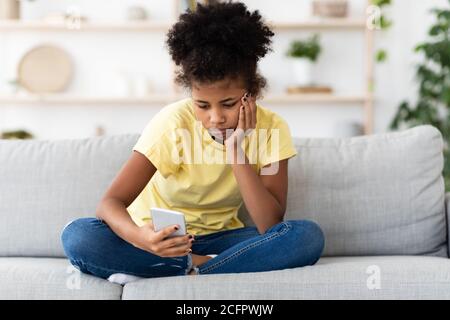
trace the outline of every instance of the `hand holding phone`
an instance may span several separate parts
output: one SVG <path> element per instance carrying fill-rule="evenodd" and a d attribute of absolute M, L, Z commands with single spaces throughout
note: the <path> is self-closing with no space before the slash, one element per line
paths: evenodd
<path fill-rule="evenodd" d="M 175 257 L 186 256 L 192 252 L 192 244 L 194 240 L 193 236 L 186 234 L 186 228 L 184 216 L 181 212 L 159 208 L 151 208 L 150 211 L 153 221 L 145 224 L 139 227 L 132 242 L 132 244 L 136 247 L 162 257 Z"/>
<path fill-rule="evenodd" d="M 168 236 L 167 238 L 178 236 L 182 236 L 186 235 L 186 226 L 184 214 L 180 212 L 172 210 L 160 208 L 153 207 L 150 209 L 151 213 L 153 226 L 155 231 L 157 232 L 169 226 L 177 225 L 179 227 L 178 230 Z"/>

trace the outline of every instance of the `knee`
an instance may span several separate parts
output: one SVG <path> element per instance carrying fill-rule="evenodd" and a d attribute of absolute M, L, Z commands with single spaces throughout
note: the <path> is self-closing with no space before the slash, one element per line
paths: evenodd
<path fill-rule="evenodd" d="M 64 250 L 67 256 L 71 260 L 77 260 L 89 246 L 89 244 L 95 243 L 94 236 L 94 229 L 97 224 L 101 223 L 98 219 L 94 218 L 80 218 L 70 222 L 65 226 L 61 232 L 61 242 Z"/>
<path fill-rule="evenodd" d="M 302 251 L 306 248 L 309 255 L 311 259 L 311 265 L 318 261 L 322 254 L 325 244 L 325 237 L 323 232 L 319 225 L 315 222 L 310 220 L 294 220 L 284 222 L 289 225 L 291 230 L 294 234 L 298 241 L 298 245 L 303 249 Z"/>

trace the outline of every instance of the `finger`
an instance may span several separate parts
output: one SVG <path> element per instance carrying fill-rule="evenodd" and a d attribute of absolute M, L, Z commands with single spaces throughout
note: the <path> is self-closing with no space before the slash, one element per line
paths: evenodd
<path fill-rule="evenodd" d="M 174 243 L 175 242 L 170 242 L 167 240 L 163 240 L 165 241 L 160 242 L 161 249 L 164 250 L 181 248 L 185 248 L 189 249 L 192 248 L 193 241 L 186 241 Z"/>
<path fill-rule="evenodd" d="M 178 230 L 179 229 L 178 225 L 171 225 L 173 226 L 169 226 L 157 232 L 156 233 L 156 240 L 158 241 L 162 241 L 162 240 Z"/>
<path fill-rule="evenodd" d="M 193 250 L 186 246 L 182 246 L 178 247 L 175 247 L 164 250 L 162 254 L 165 256 L 170 257 L 174 257 L 185 256 L 192 252 L 192 251 Z"/>
<path fill-rule="evenodd" d="M 237 128 L 235 131 L 235 136 L 234 143 L 240 143 L 242 137 L 245 132 L 245 107 L 242 105 L 240 108 L 239 123 Z"/>
<path fill-rule="evenodd" d="M 256 98 L 252 95 L 251 94 L 249 101 L 250 99 L 250 104 L 252 108 L 252 128 L 256 128 L 257 116 L 257 111 Z"/>
<path fill-rule="evenodd" d="M 246 98 L 247 98 L 246 101 L 250 112 L 250 116 L 246 114 L 246 120 L 247 118 L 249 119 L 248 124 L 249 122 L 249 127 L 246 129 L 254 129 L 256 126 L 256 103 L 254 97 L 250 94 L 248 94 Z"/>
<path fill-rule="evenodd" d="M 251 116 L 252 111 L 251 107 L 250 107 L 248 98 L 247 97 L 243 97 L 243 102 L 245 110 L 245 127 L 244 129 L 245 131 L 251 128 L 252 114 Z"/>
<path fill-rule="evenodd" d="M 242 128 L 240 129 L 245 130 L 245 114 L 244 107 L 245 106 L 241 105 L 239 115 L 238 128 Z"/>
<path fill-rule="evenodd" d="M 183 236 L 178 236 L 168 239 L 162 241 L 161 243 L 161 247 L 164 248 L 169 248 L 183 245 L 187 245 L 192 246 L 192 243 L 193 239 L 191 235 L 187 235 Z"/>

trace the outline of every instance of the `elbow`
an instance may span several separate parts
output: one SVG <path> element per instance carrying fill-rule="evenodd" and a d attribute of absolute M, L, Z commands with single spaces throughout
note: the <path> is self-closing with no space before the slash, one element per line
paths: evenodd
<path fill-rule="evenodd" d="M 259 235 L 264 235 L 265 233 L 268 229 L 269 228 L 263 228 L 257 227 L 257 232 L 258 230 Z"/>
<path fill-rule="evenodd" d="M 281 205 L 277 205 L 267 216 L 267 211 L 263 213 L 261 211 L 261 215 L 257 215 L 255 216 L 265 217 L 262 219 L 257 219 L 261 222 L 259 223 L 255 223 L 258 233 L 261 235 L 265 234 L 267 231 L 284 220 L 285 211 L 287 211 Z M 252 216 L 251 212 L 250 211 L 250 216 Z"/>
<path fill-rule="evenodd" d="M 126 204 L 122 201 L 118 199 L 114 198 L 105 198 L 100 201 L 100 202 L 97 207 L 95 213 L 97 219 L 104 220 L 109 216 L 108 212 L 110 212 L 118 207 L 123 208 L 121 207 L 127 208 Z"/>
<path fill-rule="evenodd" d="M 97 219 L 104 220 L 104 212 L 103 208 L 104 202 L 102 199 L 98 205 L 95 212 L 95 215 Z"/>
<path fill-rule="evenodd" d="M 103 220 L 103 216 L 101 211 L 97 210 L 95 214 L 95 217 L 100 220 Z"/>
<path fill-rule="evenodd" d="M 279 214 L 277 214 L 271 222 L 264 226 L 261 225 L 257 226 L 256 226 L 259 233 L 261 235 L 265 234 L 267 231 L 268 230 L 275 226 L 283 221 L 284 213 L 284 212 Z"/>
<path fill-rule="evenodd" d="M 286 212 L 286 208 L 279 205 L 276 211 L 275 211 L 273 215 L 275 223 L 274 224 L 274 225 L 280 223 L 284 220 L 285 212 Z"/>

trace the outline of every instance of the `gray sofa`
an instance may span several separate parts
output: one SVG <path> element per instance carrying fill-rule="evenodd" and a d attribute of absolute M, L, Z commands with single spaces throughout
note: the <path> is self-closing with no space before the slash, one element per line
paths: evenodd
<path fill-rule="evenodd" d="M 139 134 L 109 136 L 86 139 L 44 141 L 36 140 L 16 141 L 0 140 L 0 299 L 359 299 L 450 299 L 450 261 L 448 257 L 448 231 L 447 216 L 450 211 L 450 194 L 445 195 L 442 173 L 443 163 L 443 141 L 440 132 L 431 126 L 422 126 L 404 131 L 342 139 L 308 138 L 295 139 L 299 154 L 289 162 L 289 187 L 287 219 L 313 219 L 321 225 L 327 238 L 324 255 L 315 266 L 262 273 L 190 276 L 147 279 L 127 284 L 123 287 L 89 275 L 81 274 L 69 264 L 62 249 L 60 235 L 63 226 L 73 219 L 84 216 L 94 216 L 97 203 L 117 172 L 129 156 Z M 240 213 L 247 224 L 251 223 L 243 207 Z"/>

